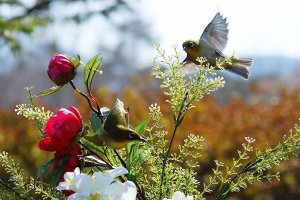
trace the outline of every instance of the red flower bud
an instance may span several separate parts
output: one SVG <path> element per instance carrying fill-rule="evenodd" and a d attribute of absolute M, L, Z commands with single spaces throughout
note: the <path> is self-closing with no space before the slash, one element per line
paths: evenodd
<path fill-rule="evenodd" d="M 75 67 L 71 60 L 69 58 L 62 54 L 55 54 L 53 58 L 50 61 L 48 66 L 48 70 L 47 72 L 49 77 L 56 85 L 60 86 L 65 84 L 74 79 L 76 72 Z"/>
<path fill-rule="evenodd" d="M 78 110 L 74 107 L 70 107 L 69 109 L 60 109 L 57 114 L 51 117 L 50 118 L 46 124 L 45 133 L 46 137 L 40 140 L 39 143 L 39 148 L 44 151 L 62 151 L 62 152 L 66 151 L 69 146 L 74 140 L 79 133 L 81 132 L 82 128 L 82 118 Z"/>

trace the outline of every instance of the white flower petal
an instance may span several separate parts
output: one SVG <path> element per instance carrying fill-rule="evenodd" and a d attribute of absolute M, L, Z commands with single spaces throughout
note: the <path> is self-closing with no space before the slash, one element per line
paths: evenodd
<path fill-rule="evenodd" d="M 115 182 L 110 185 L 105 192 L 110 198 L 112 200 L 134 200 L 136 199 L 137 191 L 136 187 L 134 183 L 130 181 L 127 181 L 123 183 L 117 182 Z"/>
<path fill-rule="evenodd" d="M 58 186 L 57 187 L 58 190 L 76 190 L 75 185 L 76 181 L 76 177 L 80 174 L 80 169 L 78 167 L 73 171 L 75 172 L 66 172 L 64 175 L 64 182 L 60 182 Z"/>
<path fill-rule="evenodd" d="M 104 173 L 105 173 L 113 177 L 114 178 L 128 173 L 128 170 L 126 168 L 120 167 L 116 167 L 116 168 L 109 170 L 104 171 Z"/>
<path fill-rule="evenodd" d="M 82 193 L 75 193 L 71 195 L 66 199 L 69 200 L 89 200 L 90 198 L 88 197 L 90 196 Z"/>
<path fill-rule="evenodd" d="M 193 200 L 193 197 L 191 196 L 187 196 L 186 200 Z"/>
<path fill-rule="evenodd" d="M 185 196 L 185 194 L 179 191 L 177 191 L 173 194 L 172 199 L 169 199 L 165 198 L 162 200 L 193 200 L 193 197 L 191 196 Z"/>
<path fill-rule="evenodd" d="M 97 172 L 92 175 L 85 174 L 80 172 L 79 168 L 74 170 L 74 172 L 70 172 L 65 174 L 65 181 L 60 183 L 57 188 L 60 190 L 67 189 L 71 189 L 76 192 L 68 197 L 68 200 L 82 200 L 94 198 L 100 198 L 104 200 L 136 200 L 137 191 L 136 187 L 134 183 L 130 181 L 124 182 L 126 183 L 114 182 L 115 177 L 128 173 L 128 171 L 124 168 L 118 168 L 101 172 Z"/>
<path fill-rule="evenodd" d="M 126 182 L 122 184 L 126 187 L 127 187 L 127 192 L 126 192 L 122 195 L 122 199 L 125 200 L 134 200 L 136 199 L 137 191 L 136 185 L 132 182 L 130 181 L 126 181 Z"/>
<path fill-rule="evenodd" d="M 80 168 L 78 167 L 76 167 L 74 171 L 74 172 L 76 176 L 80 174 Z"/>
<path fill-rule="evenodd" d="M 176 191 L 173 195 L 172 200 L 185 200 L 186 198 L 186 196 L 184 195 L 185 194 L 179 191 Z"/>
<path fill-rule="evenodd" d="M 95 183 L 94 177 L 90 175 L 85 174 L 81 174 L 77 176 L 77 180 L 76 181 L 75 186 L 78 192 L 93 192 L 97 190 L 98 190 L 99 186 L 96 184 Z"/>
<path fill-rule="evenodd" d="M 101 185 L 98 187 L 102 187 L 110 185 L 114 180 L 114 177 L 107 173 L 104 173 L 107 171 L 102 172 L 100 171 L 95 173 L 94 172 L 95 179 L 97 183 L 97 184 Z"/>

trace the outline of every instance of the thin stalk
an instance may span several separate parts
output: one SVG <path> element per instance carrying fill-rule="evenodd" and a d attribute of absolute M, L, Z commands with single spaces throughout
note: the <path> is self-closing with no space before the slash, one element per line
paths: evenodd
<path fill-rule="evenodd" d="M 85 148 L 98 158 L 104 162 L 110 169 L 113 169 L 113 166 L 106 161 L 96 153 L 90 148 L 81 141 L 79 141 L 79 144 Z"/>
<path fill-rule="evenodd" d="M 92 80 L 94 79 L 91 79 L 90 83 L 86 85 L 86 89 L 87 89 L 89 95 L 96 105 L 98 113 L 100 113 L 100 115 L 102 115 L 99 104 L 98 100 L 93 96 L 91 91 L 92 89 Z M 92 75 L 93 77 L 92 73 L 91 75 L 92 70 L 93 69 L 89 70 L 88 77 L 88 81 Z M 101 116 L 100 119 L 103 124 L 103 120 Z M 97 60 L 95 60 L 92 65 L 94 66 L 94 65 L 96 61 Z"/>
<path fill-rule="evenodd" d="M 176 134 L 178 126 L 180 125 L 176 123 L 174 128 L 171 140 L 168 147 L 167 153 L 164 157 L 162 168 L 162 171 L 160 185 L 160 199 L 162 199 L 162 190 L 164 183 L 165 171 L 168 158 L 170 154 L 171 148 Z M 178 122 L 178 117 L 177 120 Z"/>
<path fill-rule="evenodd" d="M 113 149 L 115 154 L 116 154 L 123 167 L 127 169 L 126 163 L 125 162 L 121 157 L 117 151 L 116 149 Z"/>
<path fill-rule="evenodd" d="M 139 199 L 143 200 L 147 200 L 147 198 L 145 196 L 144 192 L 136 181 L 135 180 L 135 185 L 136 185 L 138 190 L 137 190 Z M 126 163 L 125 162 L 121 157 L 117 151 L 116 149 L 113 149 L 119 160 L 123 166 L 123 167 L 127 169 Z M 128 178 L 128 175 L 125 176 Z M 122 178 L 121 176 L 120 178 Z"/>
<path fill-rule="evenodd" d="M 0 179 L 0 185 L 4 188 L 6 189 L 4 190 L 7 190 L 12 193 L 13 193 L 19 198 L 23 200 L 27 200 L 28 199 L 21 196 L 21 195 L 12 188 L 9 186 L 4 182 Z"/>
<path fill-rule="evenodd" d="M 100 115 L 102 114 L 97 111 L 99 110 L 96 110 L 93 106 L 89 97 L 78 89 L 76 88 L 72 80 L 69 82 L 71 84 L 72 88 L 86 99 L 89 105 L 93 112 L 94 112 L 98 115 L 96 116 L 102 116 Z M 103 117 L 99 117 L 101 118 Z"/>
<path fill-rule="evenodd" d="M 175 120 L 174 121 L 175 125 L 172 136 L 171 140 L 168 147 L 167 153 L 164 157 L 162 168 L 162 171 L 160 185 L 160 199 L 162 199 L 162 189 L 164 184 L 165 172 L 167 162 L 168 158 L 170 155 L 170 153 L 172 146 L 177 130 L 177 129 L 183 120 L 184 117 L 186 112 L 185 112 L 187 107 L 190 105 L 191 101 L 187 102 L 189 103 L 185 105 L 184 104 L 186 101 L 189 93 L 187 91 L 184 97 L 180 106 L 178 114 Z"/>

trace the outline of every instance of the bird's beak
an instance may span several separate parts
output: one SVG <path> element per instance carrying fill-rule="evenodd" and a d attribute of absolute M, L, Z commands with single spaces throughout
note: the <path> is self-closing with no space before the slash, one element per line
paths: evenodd
<path fill-rule="evenodd" d="M 142 137 L 138 140 L 142 142 L 147 142 L 148 139 L 146 138 L 142 138 Z"/>
<path fill-rule="evenodd" d="M 184 45 L 183 48 L 184 52 L 186 49 L 186 47 Z"/>

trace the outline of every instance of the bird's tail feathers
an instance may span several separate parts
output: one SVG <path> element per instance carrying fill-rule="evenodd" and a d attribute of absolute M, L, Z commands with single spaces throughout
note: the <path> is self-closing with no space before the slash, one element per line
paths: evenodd
<path fill-rule="evenodd" d="M 234 58 L 232 61 L 232 65 L 229 66 L 225 69 L 240 76 L 244 78 L 244 79 L 248 79 L 249 77 L 249 69 L 252 65 L 253 63 L 253 59 L 249 58 Z"/>

